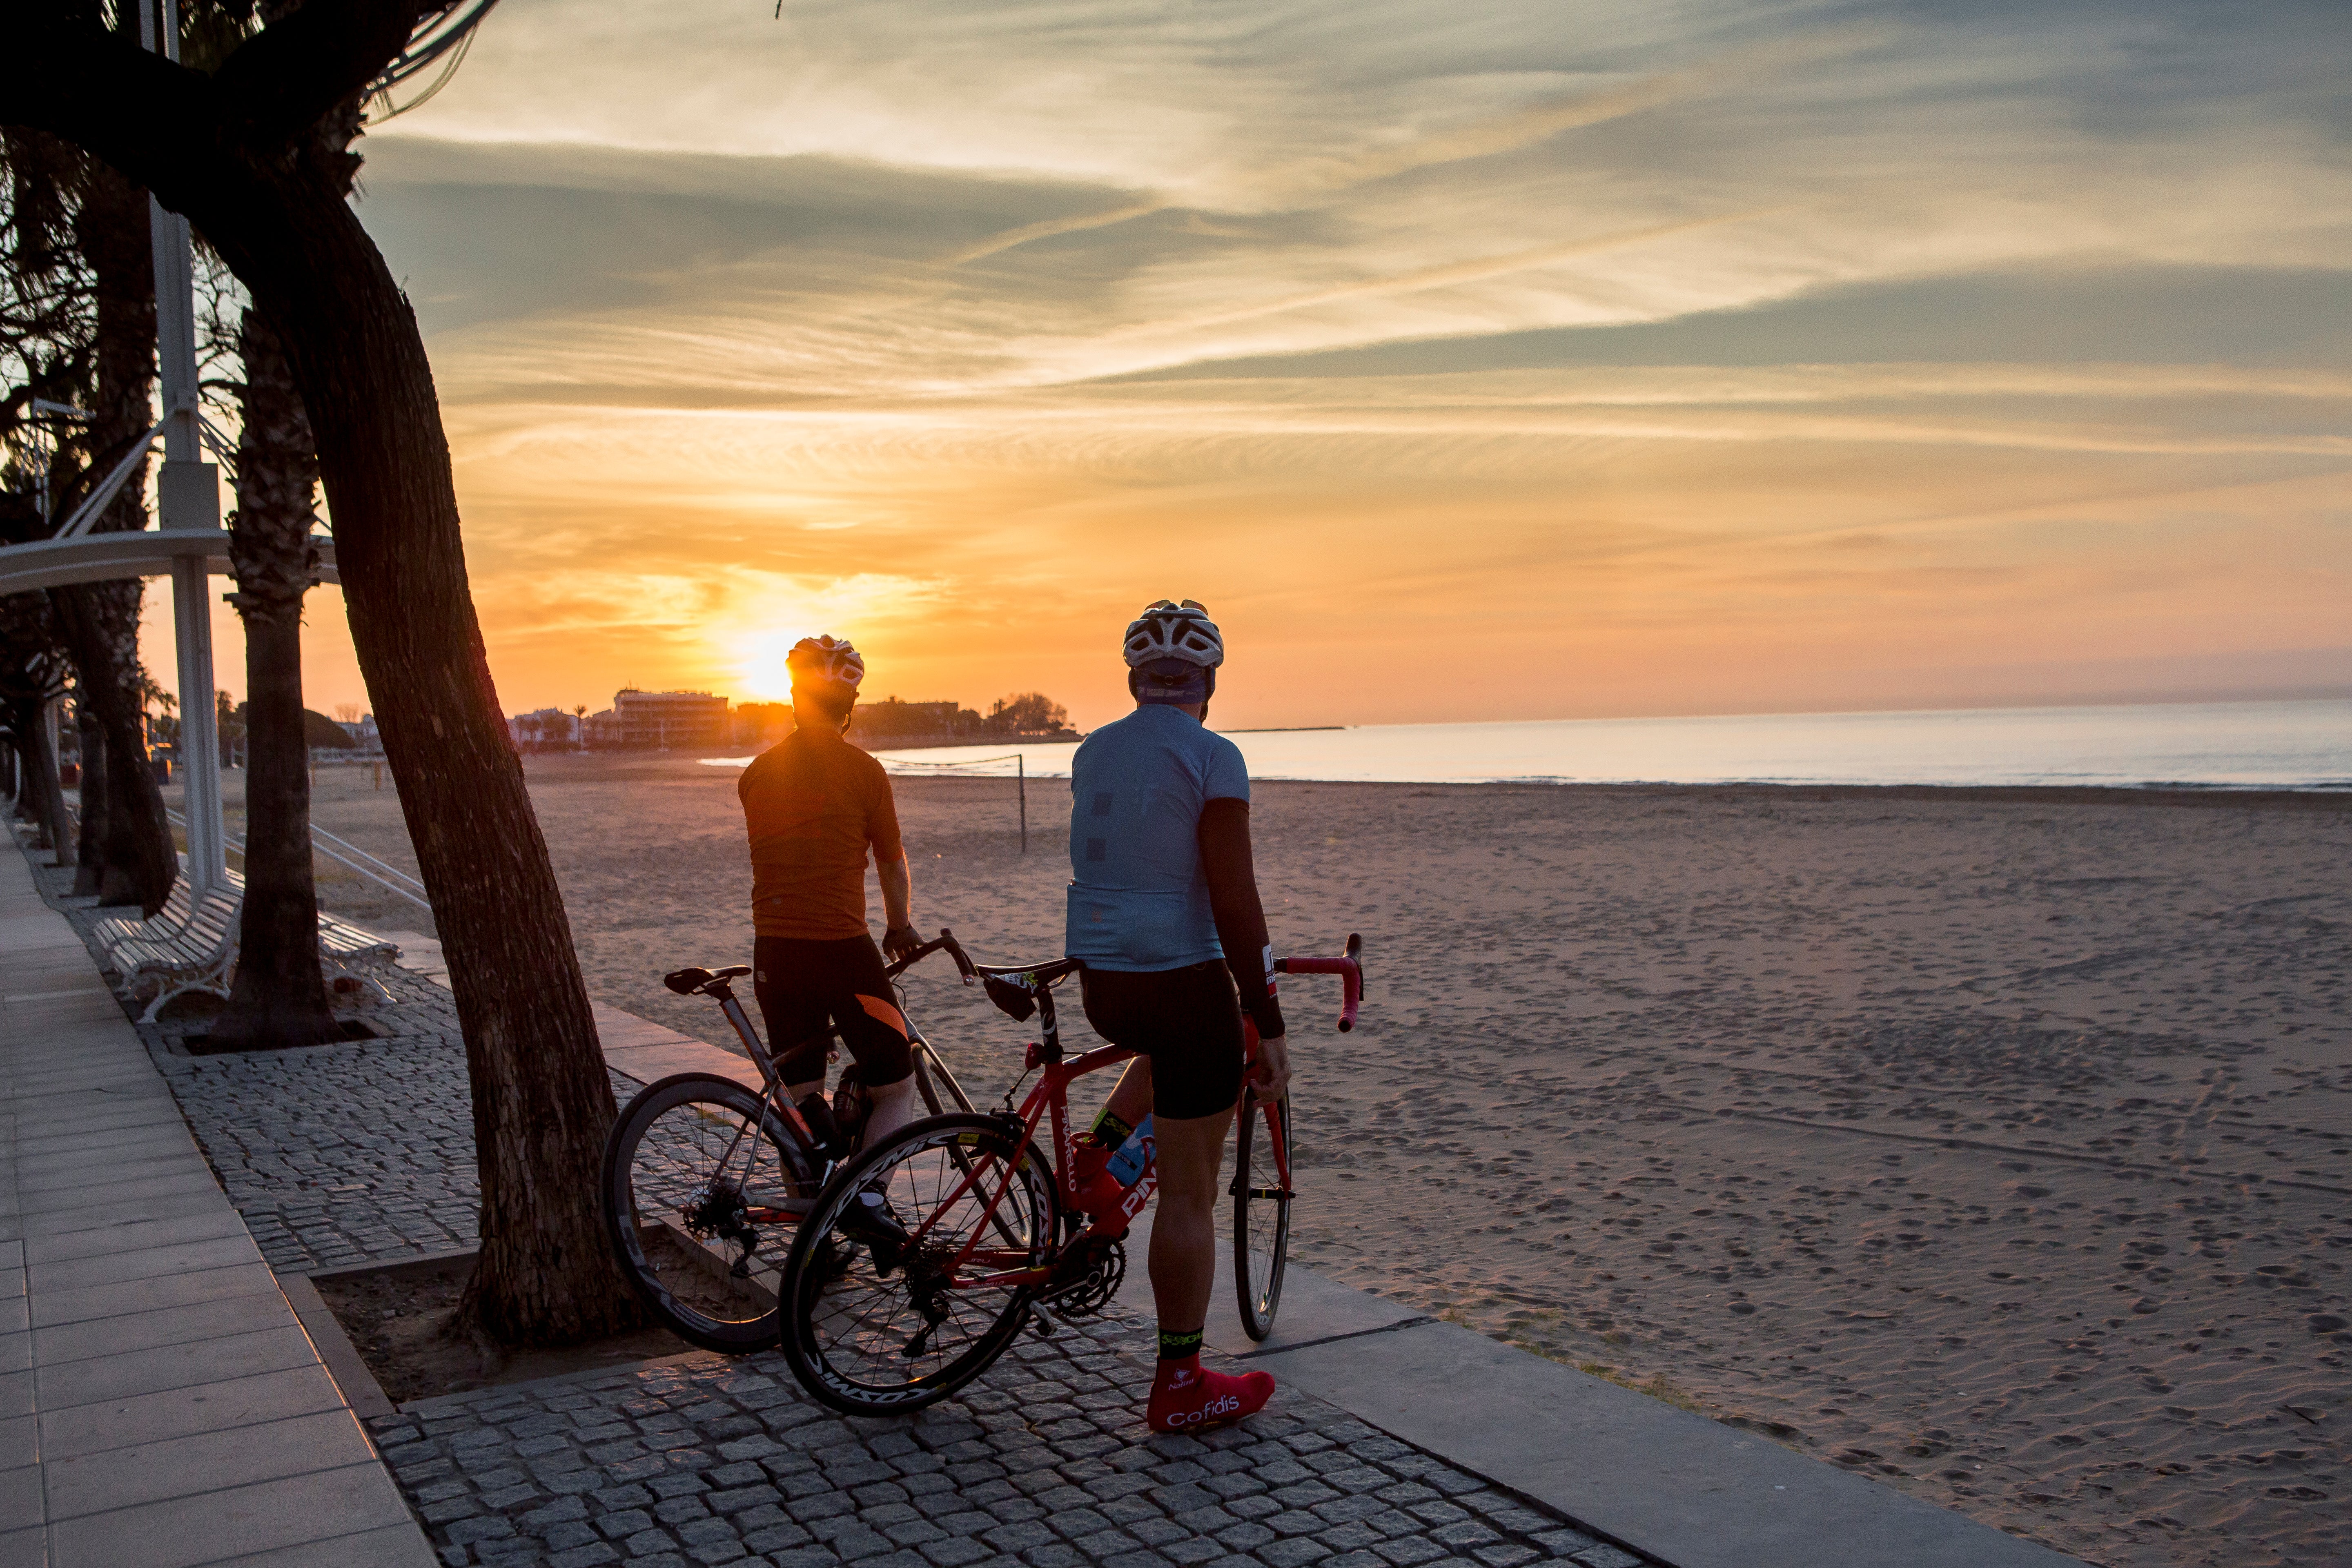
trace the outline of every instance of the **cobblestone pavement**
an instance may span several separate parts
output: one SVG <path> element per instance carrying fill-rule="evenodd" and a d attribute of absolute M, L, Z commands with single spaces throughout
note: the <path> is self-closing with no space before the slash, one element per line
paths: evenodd
<path fill-rule="evenodd" d="M 463 1045 L 444 992 L 414 975 L 395 974 L 387 979 L 396 1001 L 378 1002 L 364 1016 L 384 1037 L 287 1051 L 194 1058 L 152 1051 L 215 1172 L 273 1268 L 301 1272 L 475 1246 L 478 1202 L 470 1101 Z"/>
<path fill-rule="evenodd" d="M 1142 1322 L 1109 1315 L 1044 1342 L 1028 1336 L 962 1395 L 909 1417 L 845 1419 L 806 1397 L 778 1357 L 708 1358 L 427 1400 L 369 1425 L 449 1568 L 476 1563 L 685 1568 L 688 1563 L 864 1568 L 1506 1568 L 1559 1561 L 1581 1568 L 1631 1568 L 1648 1562 L 1318 1401 L 1286 1390 L 1255 1419 L 1198 1436 L 1147 1435 L 1136 1399 L 1149 1369 L 1127 1350 L 1150 1342 Z"/>

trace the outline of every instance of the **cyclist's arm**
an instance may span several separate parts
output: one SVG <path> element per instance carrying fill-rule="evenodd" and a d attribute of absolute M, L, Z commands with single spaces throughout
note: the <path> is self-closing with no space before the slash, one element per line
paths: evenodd
<path fill-rule="evenodd" d="M 885 908 L 886 924 L 891 930 L 911 927 L 911 879 L 908 859 L 903 851 L 894 859 L 885 861 L 877 858 L 877 872 Z"/>
<path fill-rule="evenodd" d="M 1206 802 L 1202 809 L 1197 834 L 1216 929 L 1244 1009 L 1249 1014 L 1262 1040 L 1280 1039 L 1286 1029 L 1276 992 L 1268 932 L 1255 880 L 1249 833 L 1247 801 L 1223 797 Z"/>
<path fill-rule="evenodd" d="M 870 797 L 867 802 L 867 837 L 884 903 L 886 931 L 882 948 L 894 960 L 919 948 L 920 939 L 912 925 L 910 869 L 896 814 L 894 796 L 887 776 L 875 765 L 869 776 Z"/>

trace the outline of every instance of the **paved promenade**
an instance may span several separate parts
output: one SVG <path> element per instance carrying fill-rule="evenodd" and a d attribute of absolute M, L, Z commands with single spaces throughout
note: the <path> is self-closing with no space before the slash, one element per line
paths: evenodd
<path fill-rule="evenodd" d="M 43 904 L 24 856 L 0 845 L 0 1563 L 35 1568 L 188 1568 L 211 1563 L 420 1568 L 433 1560 L 425 1539 L 195 1145 L 161 1076 L 67 920 Z"/>

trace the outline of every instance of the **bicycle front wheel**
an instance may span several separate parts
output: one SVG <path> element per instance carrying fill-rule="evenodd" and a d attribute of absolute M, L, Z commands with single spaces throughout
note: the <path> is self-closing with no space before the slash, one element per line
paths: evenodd
<path fill-rule="evenodd" d="M 1245 1087 L 1236 1120 L 1235 1171 L 1230 1191 L 1234 1200 L 1234 1268 L 1243 1328 L 1253 1341 L 1263 1341 L 1270 1334 L 1280 1300 L 1286 1260 L 1292 1201 L 1289 1099 L 1261 1100 Z"/>
<path fill-rule="evenodd" d="M 623 1270 L 649 1309 L 678 1337 L 705 1349 L 736 1355 L 774 1345 L 782 1330 L 778 1289 L 796 1219 L 814 1204 L 819 1173 L 797 1135 L 760 1094 L 730 1079 L 690 1072 L 662 1079 L 641 1091 L 625 1108 L 607 1141 L 603 1184 L 607 1235 Z"/>
<path fill-rule="evenodd" d="M 1055 1195 L 1053 1172 L 1033 1142 L 1015 1146 L 1001 1122 L 986 1116 L 956 1114 L 915 1121 L 835 1173 L 794 1241 L 784 1272 L 784 1354 L 802 1384 L 822 1403 L 850 1415 L 896 1414 L 918 1409 L 948 1396 L 986 1370 L 1021 1331 L 1034 1289 L 1003 1278 L 1045 1266 L 1054 1255 Z M 868 1194 L 881 1198 L 879 1228 Z"/>

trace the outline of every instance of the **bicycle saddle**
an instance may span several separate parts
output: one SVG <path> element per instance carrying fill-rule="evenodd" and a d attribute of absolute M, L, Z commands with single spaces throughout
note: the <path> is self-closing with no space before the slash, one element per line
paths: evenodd
<path fill-rule="evenodd" d="M 750 965 L 732 965 L 714 972 L 699 966 L 687 968 L 666 974 L 663 980 L 667 988 L 679 994 L 691 994 L 700 993 L 712 984 L 751 973 Z"/>
<path fill-rule="evenodd" d="M 1082 961 L 1066 957 L 1038 965 L 974 965 L 989 997 L 1002 1011 L 1017 1022 L 1024 1022 L 1037 1012 L 1035 995 L 1066 975 L 1083 968 Z"/>

